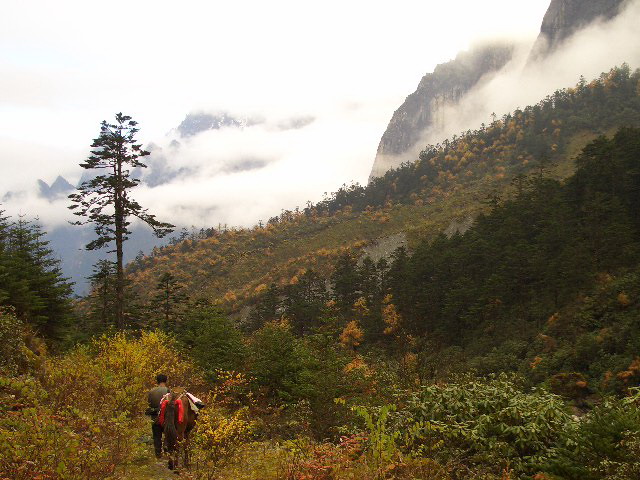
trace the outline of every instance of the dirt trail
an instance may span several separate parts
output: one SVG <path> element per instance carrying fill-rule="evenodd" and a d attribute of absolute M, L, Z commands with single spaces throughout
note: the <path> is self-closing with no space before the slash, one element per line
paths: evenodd
<path fill-rule="evenodd" d="M 140 457 L 134 463 L 122 468 L 122 471 L 117 472 L 113 477 L 114 480 L 175 480 L 181 477 L 167 468 L 168 460 L 165 456 L 161 461 L 155 458 L 153 450 L 153 441 L 149 431 L 148 424 L 143 423 L 144 431 L 141 427 L 141 434 L 138 441 L 143 447 Z"/>
<path fill-rule="evenodd" d="M 127 471 L 115 477 L 117 480 L 168 480 L 175 480 L 180 478 L 180 476 L 175 474 L 167 468 L 167 459 L 159 460 L 153 458 L 147 464 L 128 467 Z"/>

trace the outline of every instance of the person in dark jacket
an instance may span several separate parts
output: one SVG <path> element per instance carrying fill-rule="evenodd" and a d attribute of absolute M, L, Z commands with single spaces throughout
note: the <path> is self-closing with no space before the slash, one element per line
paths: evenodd
<path fill-rule="evenodd" d="M 157 386 L 149 391 L 148 398 L 149 409 L 147 411 L 152 420 L 152 431 L 154 444 L 155 454 L 157 458 L 161 458 L 162 454 L 162 439 L 163 429 L 158 420 L 158 416 L 160 412 L 160 401 L 164 395 L 170 392 L 170 390 L 167 386 L 167 376 L 163 374 L 156 375 Z"/>

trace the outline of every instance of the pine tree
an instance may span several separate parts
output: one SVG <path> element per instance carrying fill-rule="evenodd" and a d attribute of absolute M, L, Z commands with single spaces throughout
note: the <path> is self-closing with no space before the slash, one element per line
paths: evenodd
<path fill-rule="evenodd" d="M 163 237 L 173 230 L 173 225 L 159 221 L 131 197 L 131 191 L 140 181 L 131 177 L 131 169 L 147 167 L 139 159 L 149 154 L 136 141 L 135 136 L 139 130 L 136 122 L 128 116 L 118 113 L 114 125 L 103 121 L 99 135 L 92 144 L 93 149 L 87 161 L 79 165 L 83 168 L 105 172 L 82 183 L 78 188 L 78 193 L 68 195 L 72 202 L 70 209 L 75 210 L 74 214 L 85 219 L 74 222 L 75 225 L 93 224 L 97 238 L 86 245 L 86 250 L 96 250 L 115 242 L 116 263 L 116 324 L 118 328 L 124 327 L 124 295 L 123 244 L 131 233 L 129 217 L 136 217 L 150 226 L 158 237 Z"/>
<path fill-rule="evenodd" d="M 367 255 L 364 259 L 358 269 L 361 285 L 362 296 L 366 298 L 369 304 L 373 305 L 380 295 L 380 289 L 378 274 L 375 263 Z"/>
<path fill-rule="evenodd" d="M 91 304 L 91 316 L 99 321 L 102 326 L 105 327 L 115 324 L 115 285 L 116 267 L 114 262 L 104 259 L 97 262 L 93 269 L 93 273 L 88 278 L 91 283 L 91 292 L 89 295 L 89 300 Z"/>
<path fill-rule="evenodd" d="M 326 289 L 324 281 L 317 273 L 310 269 L 300 276 L 297 282 L 286 287 L 284 292 L 285 298 L 283 303 L 285 316 L 290 320 L 294 332 L 298 334 L 304 334 L 309 333 L 310 329 L 318 325 L 326 302 Z"/>
<path fill-rule="evenodd" d="M 250 331 L 255 331 L 262 327 L 265 323 L 277 320 L 280 316 L 281 303 L 280 296 L 280 292 L 276 284 L 272 282 L 269 286 L 250 313 L 247 328 Z"/>
<path fill-rule="evenodd" d="M 155 312 L 159 312 L 162 318 L 160 323 L 160 327 L 167 330 L 175 330 L 177 318 L 179 317 L 181 307 L 188 301 L 188 296 L 181 291 L 183 287 L 174 275 L 169 272 L 164 272 L 159 279 L 156 288 L 156 294 L 152 300 L 151 307 Z"/>
<path fill-rule="evenodd" d="M 346 317 L 350 316 L 354 304 L 360 295 L 360 290 L 361 282 L 356 259 L 348 252 L 338 258 L 331 280 L 333 291 L 333 296 L 340 313 Z"/>
<path fill-rule="evenodd" d="M 2 288 L 4 292 L 0 294 L 1 305 L 11 306 L 19 318 L 31 324 L 49 337 L 58 337 L 61 333 L 61 329 L 67 325 L 70 319 L 70 310 L 69 297 L 71 293 L 71 285 L 61 272 L 59 260 L 53 257 L 53 252 L 48 246 L 48 241 L 44 240 L 44 234 L 38 224 L 19 217 L 17 221 L 9 223 L 4 219 L 0 228 L 2 239 L 0 239 L 0 274 L 3 278 Z"/>
<path fill-rule="evenodd" d="M 246 350 L 242 335 L 233 321 L 228 318 L 216 308 L 204 305 L 195 305 L 185 316 L 183 328 L 177 333 L 178 338 L 184 343 L 197 363 L 203 368 L 210 378 L 215 378 L 220 370 L 230 371 L 237 370 L 241 367 L 244 361 Z"/>
<path fill-rule="evenodd" d="M 0 306 L 8 297 L 8 293 L 5 287 L 8 281 L 8 274 L 6 265 L 7 259 L 7 255 L 8 228 L 9 230 L 8 217 L 4 217 L 4 210 L 0 210 Z"/>
<path fill-rule="evenodd" d="M 386 270 L 389 268 L 384 260 L 376 265 L 370 257 L 365 257 L 358 269 L 361 282 L 361 294 L 369 310 L 367 314 L 360 319 L 361 324 L 367 336 L 367 341 L 376 341 L 380 339 L 384 328 L 381 312 L 382 310 L 382 301 L 384 297 L 383 290 L 383 280 L 382 276 L 386 275 Z M 382 268 L 378 271 L 378 264 Z"/>

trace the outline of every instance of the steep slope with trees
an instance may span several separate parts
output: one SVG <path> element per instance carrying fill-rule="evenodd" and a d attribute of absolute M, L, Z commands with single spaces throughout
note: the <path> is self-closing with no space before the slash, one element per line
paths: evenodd
<path fill-rule="evenodd" d="M 336 258 L 350 249 L 361 253 L 382 237 L 401 234 L 407 237 L 409 247 L 413 248 L 424 238 L 433 239 L 454 220 L 463 220 L 488 210 L 503 197 L 518 190 L 525 176 L 539 171 L 559 180 L 573 174 L 573 158 L 586 143 L 600 134 L 613 132 L 619 126 L 640 125 L 639 72 L 631 72 L 626 65 L 612 70 L 589 82 L 582 80 L 574 87 L 555 92 L 537 104 L 495 119 L 488 125 L 425 149 L 418 160 L 391 171 L 366 186 L 346 185 L 318 204 L 308 204 L 306 208 L 287 211 L 252 229 L 202 230 L 155 251 L 151 256 L 141 258 L 127 266 L 133 290 L 143 303 L 151 301 L 151 288 L 166 271 L 185 284 L 184 292 L 192 298 L 222 304 L 231 311 L 238 312 L 268 291 L 270 285 L 296 284 L 309 268 L 326 278 L 330 275 Z"/>

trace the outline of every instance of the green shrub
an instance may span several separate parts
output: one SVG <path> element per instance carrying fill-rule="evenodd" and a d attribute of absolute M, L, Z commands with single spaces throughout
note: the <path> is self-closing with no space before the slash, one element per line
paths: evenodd
<path fill-rule="evenodd" d="M 200 307 L 188 313 L 185 320 L 184 328 L 180 334 L 179 339 L 186 344 L 193 359 L 206 373 L 208 377 L 216 378 L 216 371 L 236 371 L 242 366 L 246 352 L 241 333 L 236 327 L 233 322 L 216 309 L 209 307 Z"/>
<path fill-rule="evenodd" d="M 443 451 L 447 461 L 453 458 L 466 458 L 469 464 L 487 465 L 494 469 L 508 466 L 518 473 L 536 473 L 539 465 L 547 459 L 570 419 L 560 398 L 543 390 L 526 391 L 517 385 L 514 379 L 503 374 L 486 380 L 473 380 L 468 382 L 426 386 L 408 398 L 408 421 L 413 424 L 420 422 L 438 427 L 427 434 L 442 439 L 446 447 Z"/>
<path fill-rule="evenodd" d="M 507 341 L 498 347 L 494 347 L 489 353 L 483 356 L 474 358 L 469 362 L 471 369 L 481 374 L 485 374 L 516 371 L 525 355 L 527 347 L 527 343 L 519 341 Z"/>
<path fill-rule="evenodd" d="M 368 438 L 368 445 L 372 463 L 377 471 L 391 463 L 399 455 L 399 451 L 397 443 L 401 435 L 400 431 L 389 426 L 389 414 L 396 411 L 396 405 L 385 405 L 374 412 L 370 409 L 362 407 L 354 407 L 353 410 L 365 423 L 366 431 Z"/>
<path fill-rule="evenodd" d="M 22 322 L 9 310 L 0 309 L 0 374 L 10 375 L 16 373 L 20 364 L 24 363 L 24 357 L 23 326 Z"/>
<path fill-rule="evenodd" d="M 309 358 L 309 352 L 301 341 L 293 333 L 288 323 L 284 322 L 270 322 L 254 333 L 249 346 L 249 365 L 251 375 L 255 378 L 258 385 L 266 389 L 267 394 L 288 403 L 293 403 L 311 395 L 311 387 L 308 381 L 310 374 L 307 365 Z"/>
<path fill-rule="evenodd" d="M 640 397 L 636 392 L 636 396 L 624 400 L 616 399 L 608 399 L 590 412 L 579 421 L 572 424 L 564 431 L 555 456 L 550 462 L 546 470 L 568 480 L 577 480 L 624 479 L 639 478 L 640 464 L 640 412 L 637 403 Z M 635 475 L 629 474 L 635 471 Z"/>

